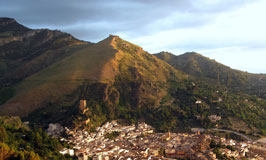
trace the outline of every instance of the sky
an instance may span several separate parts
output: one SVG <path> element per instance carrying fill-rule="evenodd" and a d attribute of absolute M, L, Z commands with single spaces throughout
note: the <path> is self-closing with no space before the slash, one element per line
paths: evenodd
<path fill-rule="evenodd" d="M 79 39 L 93 42 L 97 42 L 107 37 L 111 34 L 117 35 L 124 39 L 140 46 L 145 50 L 151 53 L 157 53 L 163 51 L 167 51 L 177 55 L 193 51 L 215 60 L 232 68 L 253 73 L 266 73 L 266 32 L 266 1 L 264 0 L 81 0 L 77 1 L 73 0 L 2 0 L 0 3 L 0 17 L 9 17 L 14 18 L 20 23 L 28 27 L 35 29 L 43 28 L 56 29 L 69 33 Z"/>

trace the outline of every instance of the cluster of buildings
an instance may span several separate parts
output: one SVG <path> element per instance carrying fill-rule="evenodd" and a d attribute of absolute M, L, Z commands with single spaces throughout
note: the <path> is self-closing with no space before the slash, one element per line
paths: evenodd
<path fill-rule="evenodd" d="M 217 123 L 216 122 L 221 120 L 221 116 L 214 115 L 210 115 L 209 117 L 208 115 L 209 120 L 213 123 Z"/>
<path fill-rule="evenodd" d="M 225 146 L 232 146 L 234 150 L 224 147 L 219 149 L 220 154 L 229 157 L 233 157 L 236 159 L 266 159 L 266 149 L 258 146 L 251 143 L 237 142 L 233 140 L 208 135 L 181 133 L 153 133 L 153 128 L 145 123 L 141 123 L 134 125 L 123 126 L 114 121 L 108 122 L 101 127 L 97 128 L 95 133 L 89 133 L 84 130 L 79 130 L 75 132 L 66 128 L 66 132 L 68 136 L 68 139 L 61 138 L 71 144 L 72 144 L 74 149 L 65 149 L 60 152 L 63 154 L 77 155 L 79 159 L 86 160 L 90 158 L 97 160 L 122 159 L 132 160 L 135 159 L 184 159 L 207 160 L 215 160 L 218 158 L 214 151 L 210 146 L 211 139 Z M 114 133 L 114 132 L 120 133 L 116 136 L 108 139 L 106 135 Z"/>
<path fill-rule="evenodd" d="M 238 142 L 232 139 L 220 138 L 212 136 L 212 139 L 219 143 L 223 146 L 229 146 L 231 147 L 229 148 L 227 147 L 219 148 L 221 155 L 225 155 L 227 157 L 242 160 L 242 159 L 255 160 L 265 160 L 266 158 L 266 150 L 265 145 L 261 144 L 261 145 L 254 142 L 249 142 L 251 141 L 245 142 Z M 232 146 L 233 150 L 231 149 L 230 149 Z"/>

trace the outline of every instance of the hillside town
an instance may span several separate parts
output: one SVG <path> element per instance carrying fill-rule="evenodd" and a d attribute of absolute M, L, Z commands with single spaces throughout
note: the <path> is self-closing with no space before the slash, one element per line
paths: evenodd
<path fill-rule="evenodd" d="M 116 122 L 118 121 L 106 122 L 103 126 L 97 128 L 95 133 L 89 133 L 84 130 L 78 130 L 75 132 L 67 128 L 64 128 L 69 138 L 61 138 L 61 140 L 73 145 L 73 149 L 64 149 L 59 153 L 64 154 L 68 154 L 71 156 L 77 156 L 79 160 L 86 160 L 90 159 L 97 160 L 122 159 L 131 160 L 136 159 L 181 159 L 204 160 L 213 160 L 225 158 L 262 160 L 266 159 L 266 148 L 260 144 L 256 144 L 253 142 L 240 142 L 230 139 L 220 138 L 215 136 L 198 133 L 155 133 L 152 127 L 143 122 L 135 125 L 122 126 Z"/>

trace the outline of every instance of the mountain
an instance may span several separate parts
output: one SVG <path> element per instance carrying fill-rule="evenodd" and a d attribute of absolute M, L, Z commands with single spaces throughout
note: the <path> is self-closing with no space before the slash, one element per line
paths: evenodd
<path fill-rule="evenodd" d="M 109 113 L 107 118 L 114 118 L 117 111 L 117 106 L 122 106 L 128 109 L 136 109 L 145 106 L 158 106 L 161 98 L 166 95 L 167 87 L 160 86 L 172 79 L 178 81 L 187 77 L 169 65 L 146 52 L 142 48 L 123 40 L 117 36 L 110 35 L 108 38 L 95 44 L 89 45 L 60 60 L 36 73 L 25 78 L 16 84 L 14 88 L 15 92 L 14 96 L 1 106 L 0 110 L 2 115 L 13 115 L 26 116 L 37 109 L 44 109 L 43 113 L 53 117 L 51 120 L 59 119 L 59 121 L 66 118 L 52 113 L 56 112 L 70 114 L 75 114 L 80 99 L 87 99 L 89 104 L 93 106 L 101 105 L 107 108 L 103 111 Z"/>
<path fill-rule="evenodd" d="M 165 61 L 171 65 L 175 68 L 193 76 L 203 78 L 207 78 L 215 83 L 221 84 L 233 89 L 243 91 L 249 94 L 254 94 L 262 98 L 266 98 L 266 75 L 262 74 L 253 74 L 236 70 L 224 65 L 219 63 L 214 60 L 210 59 L 199 54 L 194 52 L 189 52 L 182 55 L 177 56 L 171 53 L 167 52 L 162 52 L 154 55 L 161 59 Z"/>
<path fill-rule="evenodd" d="M 266 100 L 255 95 L 251 95 L 246 92 L 232 90 L 229 85 L 220 85 L 224 82 L 217 83 L 215 78 L 205 78 L 205 74 L 200 78 L 195 78 L 194 73 L 185 73 L 167 63 L 139 47 L 116 36 L 111 35 L 98 43 L 91 43 L 78 40 L 68 34 L 59 31 L 41 30 L 30 30 L 11 19 L 5 19 L 1 26 L 7 25 L 16 26 L 10 31 L 3 29 L 3 33 L 12 32 L 7 40 L 1 40 L 5 43 L 0 46 L 2 59 L 1 64 L 7 67 L 1 71 L 1 96 L 0 115 L 17 115 L 28 121 L 38 124 L 44 127 L 51 123 L 57 123 L 75 128 L 80 127 L 93 131 L 98 126 L 109 120 L 116 119 L 123 119 L 131 123 L 139 121 L 145 121 L 153 126 L 159 131 L 182 130 L 197 126 L 208 128 L 216 125 L 236 130 L 244 130 L 249 133 L 264 134 L 266 129 L 266 122 L 265 118 L 266 110 Z M 212 115 L 220 116 L 221 120 L 213 122 L 208 118 Z M 80 100 L 86 100 L 86 106 L 80 108 Z M 195 74 L 206 72 L 199 67 Z M 169 60 L 175 56 L 168 53 Z M 31 36 L 25 36 L 32 32 Z"/>
<path fill-rule="evenodd" d="M 74 51 L 84 47 L 85 46 L 92 43 L 85 42 L 78 40 L 69 34 L 58 31 L 54 31 L 46 29 L 41 29 L 33 30 L 26 27 L 18 23 L 14 19 L 6 18 L 0 18 L 0 76 L 1 88 L 11 85 L 49 66 L 58 60 L 63 58 L 69 55 Z"/>

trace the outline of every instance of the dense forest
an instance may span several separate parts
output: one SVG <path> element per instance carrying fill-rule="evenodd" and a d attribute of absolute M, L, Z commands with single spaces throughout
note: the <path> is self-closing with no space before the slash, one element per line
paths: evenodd
<path fill-rule="evenodd" d="M 56 139 L 49 137 L 46 132 L 41 129 L 42 128 L 32 127 L 32 128 L 22 123 L 19 117 L 0 117 L 0 160 L 39 160 L 46 159 L 48 160 L 52 159 L 57 160 L 72 159 L 68 157 L 65 157 L 59 153 L 59 150 L 65 147 Z M 67 147 L 67 145 L 64 146 Z"/>

